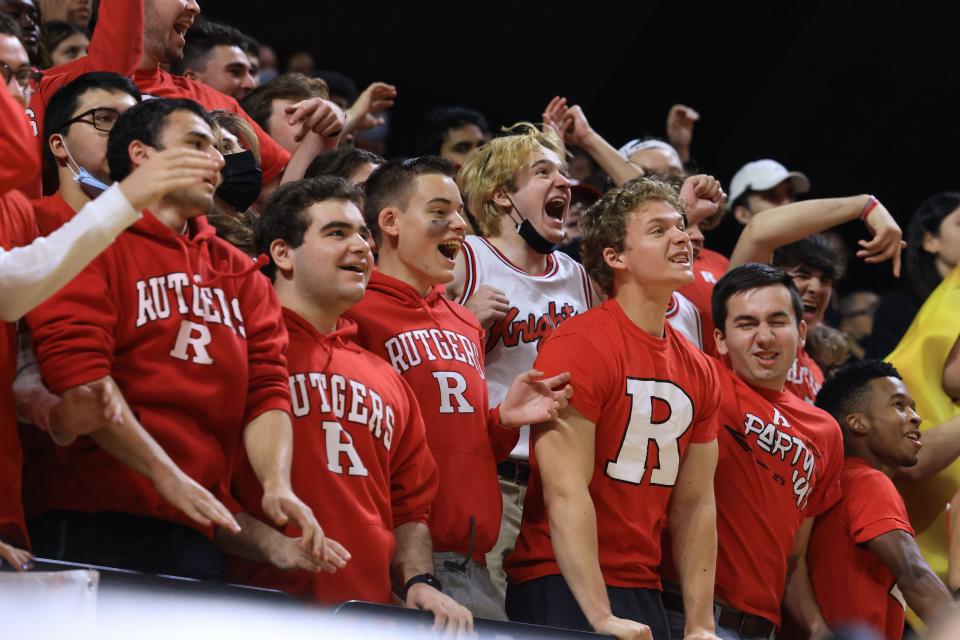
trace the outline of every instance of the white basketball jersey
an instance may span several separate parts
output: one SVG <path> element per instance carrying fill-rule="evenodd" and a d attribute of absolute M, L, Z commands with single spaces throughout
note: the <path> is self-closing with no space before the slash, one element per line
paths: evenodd
<path fill-rule="evenodd" d="M 560 251 L 548 254 L 546 272 L 532 276 L 513 264 L 487 240 L 477 236 L 467 236 L 464 243 L 466 274 L 463 290 L 458 302 L 464 305 L 481 285 L 485 284 L 503 291 L 510 304 L 506 317 L 493 325 L 486 333 L 485 362 L 490 406 L 495 406 L 503 400 L 513 379 L 519 374 L 532 368 L 541 340 L 547 337 L 561 322 L 592 307 L 594 303 L 593 294 L 586 271 L 579 263 Z M 523 426 L 518 446 L 511 453 L 512 458 L 529 459 L 529 426 Z"/>
<path fill-rule="evenodd" d="M 687 298 L 678 292 L 674 292 L 669 306 L 666 313 L 666 318 L 674 329 L 680 332 L 692 342 L 699 350 L 703 351 L 703 344 L 702 329 L 699 311 L 695 305 Z M 714 339 L 711 335 L 705 339 Z"/>

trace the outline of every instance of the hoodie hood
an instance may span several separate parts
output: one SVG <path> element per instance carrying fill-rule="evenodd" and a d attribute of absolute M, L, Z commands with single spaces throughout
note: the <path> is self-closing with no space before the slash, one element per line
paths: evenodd
<path fill-rule="evenodd" d="M 415 288 L 403 281 L 374 269 L 366 291 L 380 293 L 392 303 L 411 309 L 425 309 L 434 320 L 438 328 L 443 328 L 441 323 L 437 321 L 435 313 L 452 313 L 460 319 L 482 331 L 476 317 L 463 306 L 449 302 L 445 296 L 445 287 L 441 285 L 433 285 L 426 296 L 422 296 Z"/>
<path fill-rule="evenodd" d="M 130 232 L 170 246 L 178 247 L 182 251 L 191 275 L 201 275 L 201 280 L 196 283 L 200 286 L 211 286 L 222 278 L 242 278 L 259 269 L 268 262 L 267 256 L 261 255 L 249 265 L 236 271 L 229 271 L 230 261 L 225 257 L 215 265 L 211 256 L 211 245 L 226 242 L 217 238 L 214 227 L 207 222 L 205 216 L 197 216 L 187 221 L 187 234 L 178 233 L 169 228 L 148 210 L 144 210 L 142 218 L 130 228 Z M 201 270 L 207 271 L 210 277 L 203 277 Z"/>

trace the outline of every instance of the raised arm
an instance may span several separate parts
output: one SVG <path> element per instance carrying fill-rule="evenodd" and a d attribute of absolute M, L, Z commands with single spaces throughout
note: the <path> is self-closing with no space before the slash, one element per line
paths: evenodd
<path fill-rule="evenodd" d="M 870 240 L 860 240 L 857 256 L 868 263 L 876 263 L 891 259 L 895 277 L 900 275 L 900 255 L 904 246 L 901 229 L 887 209 L 872 196 L 862 195 L 853 197 L 812 200 L 794 203 L 764 211 L 755 215 L 743 231 L 731 256 L 730 268 L 751 262 L 770 263 L 775 248 L 791 243 L 861 217 L 874 237 Z"/>
<path fill-rule="evenodd" d="M 690 444 L 682 463 L 671 498 L 669 519 L 674 560 L 682 586 L 686 623 L 684 638 L 714 637 L 713 600 L 717 546 L 714 477 L 718 454 L 717 441 Z"/>

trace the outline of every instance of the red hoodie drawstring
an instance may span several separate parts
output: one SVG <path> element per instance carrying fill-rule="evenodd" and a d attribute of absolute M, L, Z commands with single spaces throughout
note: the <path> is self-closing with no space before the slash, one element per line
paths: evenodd
<path fill-rule="evenodd" d="M 244 277 L 258 270 L 270 261 L 265 254 L 261 254 L 247 267 L 235 272 L 227 271 L 230 263 L 226 260 L 221 260 L 218 267 L 214 267 L 209 254 L 208 244 L 205 238 L 199 240 L 201 258 L 206 264 L 213 276 L 198 283 L 198 286 L 211 286 L 217 279 L 238 278 Z"/>

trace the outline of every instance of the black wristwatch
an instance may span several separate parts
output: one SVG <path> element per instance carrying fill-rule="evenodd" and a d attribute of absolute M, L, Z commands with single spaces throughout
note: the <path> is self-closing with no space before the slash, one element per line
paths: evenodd
<path fill-rule="evenodd" d="M 404 598 L 411 587 L 416 584 L 423 583 L 442 592 L 442 585 L 436 577 L 429 573 L 423 573 L 412 577 L 404 584 Z"/>

